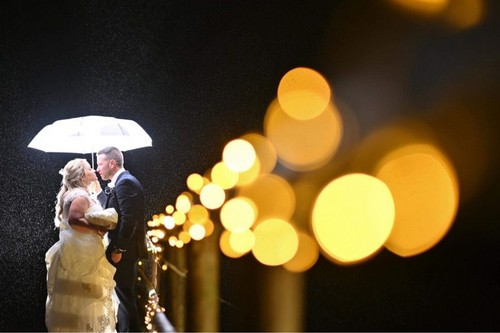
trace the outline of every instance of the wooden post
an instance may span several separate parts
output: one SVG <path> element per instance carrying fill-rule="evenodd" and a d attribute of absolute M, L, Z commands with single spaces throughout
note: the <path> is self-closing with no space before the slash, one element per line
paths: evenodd
<path fill-rule="evenodd" d="M 171 248 L 167 247 L 164 254 L 165 261 L 160 264 L 167 264 L 167 270 L 162 272 L 161 282 L 159 286 L 160 294 L 160 304 L 165 307 L 165 312 L 175 328 L 176 332 L 186 332 L 187 294 L 187 281 L 189 274 L 187 267 L 186 253 L 187 251 L 186 247 L 180 248 Z"/>
<path fill-rule="evenodd" d="M 199 241 L 192 241 L 189 245 L 191 250 L 189 264 L 189 289 L 188 293 L 189 297 L 189 325 L 188 327 L 189 331 L 204 332 L 215 332 L 219 331 L 220 302 L 220 254 L 218 246 L 219 234 L 217 226 L 216 231 L 210 236 Z"/>
<path fill-rule="evenodd" d="M 261 296 L 261 305 L 262 331 L 285 332 L 299 332 L 304 330 L 304 275 L 301 273 L 293 273 L 288 271 L 281 267 L 267 267 L 263 272 L 263 284 L 265 290 Z"/>

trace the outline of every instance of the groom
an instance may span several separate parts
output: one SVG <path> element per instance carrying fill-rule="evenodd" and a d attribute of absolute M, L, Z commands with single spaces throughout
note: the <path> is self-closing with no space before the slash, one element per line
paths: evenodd
<path fill-rule="evenodd" d="M 136 263 L 138 259 L 147 258 L 146 237 L 146 227 L 144 217 L 144 197 L 142 184 L 123 167 L 124 161 L 122 152 L 115 147 L 107 147 L 97 152 L 97 171 L 103 180 L 110 180 L 108 186 L 111 190 L 99 193 L 98 198 L 104 208 L 115 208 L 119 216 L 117 227 L 109 231 L 108 236 L 110 242 L 106 251 L 106 255 L 111 264 L 117 268 L 114 278 L 116 282 L 116 291 L 120 301 L 118 312 L 117 332 L 140 332 L 142 320 L 139 316 L 137 305 L 136 286 L 137 274 Z"/>

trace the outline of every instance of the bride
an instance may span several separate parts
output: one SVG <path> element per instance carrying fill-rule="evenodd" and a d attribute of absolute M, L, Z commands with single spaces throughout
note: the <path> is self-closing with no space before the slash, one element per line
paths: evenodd
<path fill-rule="evenodd" d="M 103 237 L 107 230 L 116 227 L 117 215 L 114 209 L 103 210 L 99 203 L 93 198 L 88 189 L 93 184 L 98 184 L 96 174 L 89 164 L 85 159 L 75 159 L 68 162 L 60 172 L 63 176 L 61 188 L 57 196 L 55 221 L 56 227 L 59 227 L 59 240 L 47 252 L 45 258 L 47 270 L 47 296 L 45 322 L 49 332 L 65 331 L 108 332 L 115 332 L 118 299 L 114 290 L 115 284 L 113 278 L 116 268 L 109 263 L 105 255 L 105 238 Z"/>

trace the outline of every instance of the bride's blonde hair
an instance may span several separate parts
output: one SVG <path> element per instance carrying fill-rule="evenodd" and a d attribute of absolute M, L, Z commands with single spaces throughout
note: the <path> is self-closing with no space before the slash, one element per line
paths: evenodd
<path fill-rule="evenodd" d="M 61 186 L 57 196 L 55 208 L 55 217 L 54 222 L 56 227 L 59 227 L 62 220 L 63 209 L 64 195 L 69 191 L 76 188 L 80 188 L 85 189 L 83 181 L 85 174 L 85 167 L 86 159 L 78 158 L 68 161 L 64 168 L 59 171 L 62 176 Z"/>

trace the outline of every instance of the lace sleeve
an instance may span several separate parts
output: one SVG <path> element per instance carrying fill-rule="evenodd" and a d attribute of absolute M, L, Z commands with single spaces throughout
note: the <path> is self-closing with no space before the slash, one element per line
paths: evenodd
<path fill-rule="evenodd" d="M 76 189 L 70 190 L 66 195 L 64 199 L 65 204 L 71 203 L 72 201 L 78 197 L 85 197 L 89 203 L 89 205 L 91 204 L 91 200 L 90 196 L 86 190 L 78 188 Z"/>
<path fill-rule="evenodd" d="M 69 191 L 64 195 L 63 204 L 63 216 L 66 218 L 69 211 L 72 201 L 78 197 L 85 197 L 89 203 L 89 207 L 91 204 L 91 200 L 89 195 L 88 192 L 83 189 L 77 189 L 73 189 Z"/>

